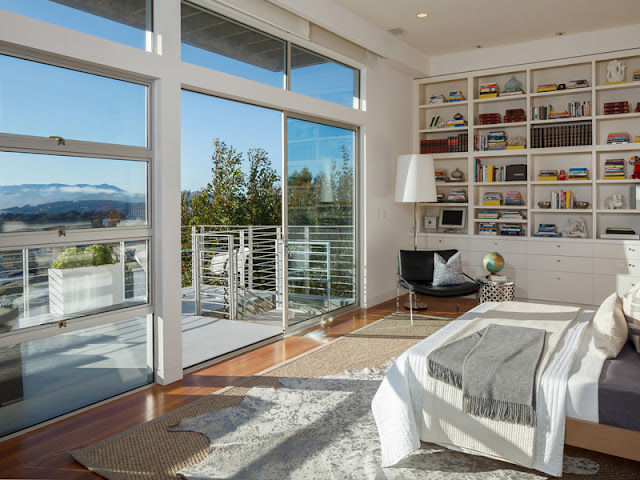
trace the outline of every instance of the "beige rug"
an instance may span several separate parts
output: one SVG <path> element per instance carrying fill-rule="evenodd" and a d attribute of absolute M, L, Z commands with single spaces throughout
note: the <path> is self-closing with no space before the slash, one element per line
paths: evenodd
<path fill-rule="evenodd" d="M 334 342 L 305 354 L 251 378 L 239 386 L 205 397 L 169 414 L 87 448 L 71 453 L 81 463 L 97 473 L 112 480 L 131 479 L 175 479 L 177 471 L 204 460 L 208 454 L 209 442 L 205 436 L 188 432 L 170 432 L 165 429 L 182 419 L 197 416 L 212 410 L 237 405 L 250 388 L 258 385 L 279 386 L 278 378 L 312 378 L 339 373 L 347 369 L 354 370 L 375 367 L 396 356 L 448 323 L 448 319 L 424 316 L 414 316 L 414 327 L 409 326 L 408 314 L 394 314 Z M 594 476 L 564 475 L 568 479 L 638 479 L 638 463 L 580 450 L 568 448 L 566 454 L 593 459 L 601 465 L 600 472 Z"/>

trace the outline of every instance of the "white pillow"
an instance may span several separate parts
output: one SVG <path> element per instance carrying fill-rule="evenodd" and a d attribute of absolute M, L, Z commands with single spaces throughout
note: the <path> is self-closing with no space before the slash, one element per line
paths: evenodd
<path fill-rule="evenodd" d="M 607 358 L 615 358 L 620 352 L 627 340 L 628 334 L 628 325 L 623 310 L 623 304 L 622 300 L 616 292 L 605 299 L 595 314 L 593 322 L 593 330 L 594 344 L 596 348 L 607 355 Z"/>
<path fill-rule="evenodd" d="M 629 334 L 629 338 L 636 349 L 640 354 L 640 281 L 623 296 L 623 310 L 628 324 Z"/>

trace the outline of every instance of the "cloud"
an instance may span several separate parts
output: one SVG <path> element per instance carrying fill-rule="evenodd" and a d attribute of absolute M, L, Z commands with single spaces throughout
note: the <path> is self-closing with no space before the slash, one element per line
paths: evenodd
<path fill-rule="evenodd" d="M 59 191 L 63 193 L 88 194 L 111 194 L 115 195 L 123 193 L 117 190 L 113 189 L 98 188 L 91 186 L 64 186 L 59 188 Z"/>

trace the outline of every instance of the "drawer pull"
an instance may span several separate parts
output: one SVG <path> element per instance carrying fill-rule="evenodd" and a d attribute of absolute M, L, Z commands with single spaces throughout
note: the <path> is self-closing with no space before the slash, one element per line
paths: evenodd
<path fill-rule="evenodd" d="M 635 265 L 631 264 L 628 264 L 629 267 L 635 268 Z"/>
<path fill-rule="evenodd" d="M 557 277 L 557 280 L 561 280 L 561 278 L 559 277 Z"/>
<path fill-rule="evenodd" d="M 557 259 L 557 261 L 559 264 L 561 260 L 559 259 Z"/>
<path fill-rule="evenodd" d="M 635 249 L 631 248 L 629 248 L 629 251 L 634 252 L 635 252 Z"/>
<path fill-rule="evenodd" d="M 560 248 L 562 246 L 558 244 L 557 247 Z"/>

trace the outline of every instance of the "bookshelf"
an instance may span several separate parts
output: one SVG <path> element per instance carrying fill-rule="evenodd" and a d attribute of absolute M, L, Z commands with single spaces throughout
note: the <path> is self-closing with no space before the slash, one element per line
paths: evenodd
<path fill-rule="evenodd" d="M 518 210 L 523 218 L 517 221 L 522 227 L 524 237 L 533 238 L 537 225 L 543 223 L 556 224 L 559 231 L 565 227 L 569 218 L 582 218 L 587 225 L 588 237 L 571 241 L 597 241 L 608 227 L 630 226 L 640 234 L 640 211 L 629 208 L 630 187 L 639 184 L 640 180 L 628 178 L 633 171 L 632 158 L 640 155 L 640 143 L 634 143 L 636 136 L 640 137 L 640 112 L 634 112 L 640 100 L 640 81 L 633 82 L 633 72 L 640 70 L 640 49 L 554 61 L 485 70 L 416 80 L 415 147 L 420 151 L 422 141 L 439 139 L 444 145 L 449 137 L 465 132 L 466 145 L 457 144 L 454 151 L 427 152 L 434 156 L 436 168 L 451 173 L 455 168 L 464 171 L 464 182 L 453 184 L 437 182 L 438 192 L 447 193 L 450 189 L 463 186 L 467 191 L 468 203 L 421 205 L 421 215 L 438 215 L 441 209 L 453 206 L 467 209 L 467 224 L 464 234 L 479 234 L 478 225 L 487 221 L 478 217 L 479 210 Z M 479 181 L 475 178 L 476 161 L 499 168 L 517 164 L 527 165 L 526 181 L 503 182 Z M 518 136 L 526 142 L 525 148 L 474 151 L 475 135 L 485 135 L 503 130 L 508 140 Z M 582 209 L 539 208 L 538 203 L 551 201 L 554 192 L 568 192 L 578 201 L 589 202 L 589 207 Z M 589 172 L 588 180 L 538 181 L 539 170 L 568 170 L 584 168 Z M 484 206 L 481 201 L 485 192 L 498 192 L 504 197 L 508 191 L 519 191 L 525 206 Z M 481 98 L 481 90 L 494 82 L 502 92 L 507 82 L 514 77 L 521 83 L 522 94 Z M 612 60 L 620 60 L 626 64 L 625 83 L 606 85 L 607 64 Z M 626 179 L 604 180 L 606 160 L 620 160 L 625 161 Z M 432 95 L 447 95 L 453 91 L 461 91 L 464 101 L 448 103 L 428 104 Z M 539 92 L 538 85 L 552 84 L 569 86 L 571 80 L 587 80 L 589 86 Z M 546 106 L 549 113 L 567 111 L 572 117 L 547 119 L 533 117 L 533 108 L 539 110 Z M 537 140 L 542 130 L 565 139 L 555 147 L 549 147 Z M 615 193 L 624 195 L 624 207 L 618 210 L 605 209 L 605 200 Z M 631 144 L 607 144 L 607 136 L 618 132 L 628 132 Z M 629 113 L 605 114 L 605 104 L 619 104 L 628 101 Z M 462 114 L 467 124 L 463 127 L 447 127 L 447 121 L 457 113 Z M 512 122 L 505 121 L 505 113 L 524 110 L 525 118 Z M 440 116 L 446 128 L 429 128 L 433 116 Z M 500 114 L 499 123 L 482 125 L 479 119 L 496 118 L 495 114 Z M 579 129 L 582 140 L 572 140 L 571 134 Z M 422 229 L 422 233 L 440 233 Z M 508 223 L 500 219 L 494 223 Z"/>

